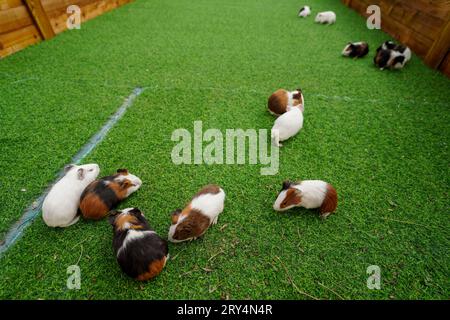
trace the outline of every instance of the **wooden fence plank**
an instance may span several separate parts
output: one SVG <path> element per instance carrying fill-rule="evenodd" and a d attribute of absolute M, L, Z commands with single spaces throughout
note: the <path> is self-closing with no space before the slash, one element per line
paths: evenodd
<path fill-rule="evenodd" d="M 33 17 L 36 24 L 44 39 L 49 39 L 55 36 L 55 34 L 40 1 L 41 0 L 25 0 L 26 3 Z"/>

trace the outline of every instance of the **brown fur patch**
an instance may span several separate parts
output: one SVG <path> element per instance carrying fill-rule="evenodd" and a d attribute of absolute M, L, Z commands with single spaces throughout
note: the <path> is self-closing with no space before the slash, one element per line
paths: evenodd
<path fill-rule="evenodd" d="M 208 228 L 211 222 L 210 219 L 199 211 L 192 208 L 184 220 L 178 224 L 175 231 L 173 235 L 173 239 L 178 240 L 183 240 L 187 239 L 200 237 Z"/>
<path fill-rule="evenodd" d="M 145 281 L 153 278 L 157 276 L 163 269 L 165 265 L 167 257 L 163 257 L 162 259 L 151 262 L 148 266 L 148 271 L 138 276 L 136 279 L 140 281 Z"/>
<path fill-rule="evenodd" d="M 100 198 L 97 194 L 91 192 L 86 195 L 80 203 L 80 209 L 82 213 L 83 218 L 97 220 L 101 219 L 106 216 L 109 211 L 109 209 L 107 206 Z"/>
<path fill-rule="evenodd" d="M 181 213 L 173 213 L 171 216 L 171 222 L 172 224 L 176 224 L 178 221 Z"/>
<path fill-rule="evenodd" d="M 293 105 L 296 106 L 300 104 L 303 104 L 303 97 L 301 91 L 297 90 L 298 91 L 300 92 L 298 94 L 294 94 L 293 97 Z"/>
<path fill-rule="evenodd" d="M 115 221 L 115 225 L 117 230 L 125 230 L 125 224 L 128 223 L 132 226 L 129 227 L 129 229 L 140 229 L 144 228 L 142 226 L 138 224 L 138 222 L 137 218 L 131 215 L 122 214 L 118 216 Z"/>
<path fill-rule="evenodd" d="M 195 198 L 201 195 L 210 193 L 213 194 L 218 194 L 220 191 L 220 187 L 216 185 L 212 184 L 209 184 L 201 189 L 194 197 Z"/>
<path fill-rule="evenodd" d="M 292 205 L 297 205 L 301 203 L 301 196 L 300 196 L 295 188 L 291 188 L 287 190 L 285 199 L 283 201 L 280 205 L 280 208 L 283 209 Z"/>
<path fill-rule="evenodd" d="M 332 185 L 328 184 L 327 185 L 327 190 L 321 208 L 320 206 L 320 211 L 321 215 L 327 216 L 331 213 L 332 213 L 336 210 L 338 201 L 337 193 L 335 189 Z"/>
<path fill-rule="evenodd" d="M 132 182 L 130 180 L 126 179 L 125 179 L 119 183 L 115 181 L 113 181 L 107 186 L 110 187 L 112 191 L 113 190 L 119 200 L 123 200 L 126 197 L 127 193 L 127 189 L 132 186 Z"/>
<path fill-rule="evenodd" d="M 277 115 L 280 115 L 286 112 L 288 101 L 288 95 L 287 91 L 283 89 L 280 89 L 276 91 L 269 97 L 268 102 L 268 109 Z"/>

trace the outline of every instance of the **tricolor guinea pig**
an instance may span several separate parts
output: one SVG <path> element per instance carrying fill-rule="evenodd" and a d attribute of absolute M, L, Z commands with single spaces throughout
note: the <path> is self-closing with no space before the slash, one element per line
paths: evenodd
<path fill-rule="evenodd" d="M 306 17 L 310 15 L 311 13 L 311 8 L 308 6 L 304 6 L 299 10 L 298 15 L 300 17 Z"/>
<path fill-rule="evenodd" d="M 289 106 L 304 106 L 304 99 L 301 88 L 294 91 L 288 91 L 283 89 L 279 89 L 270 96 L 268 100 L 268 109 L 271 114 L 278 116 L 286 112 Z"/>
<path fill-rule="evenodd" d="M 296 107 L 288 107 L 288 111 L 283 114 L 276 119 L 272 128 L 271 133 L 272 144 L 277 147 L 281 147 L 282 145 L 280 142 L 288 139 L 296 135 L 300 131 L 303 126 L 303 106 L 298 106 Z"/>
<path fill-rule="evenodd" d="M 80 210 L 84 218 L 96 220 L 103 218 L 123 200 L 139 189 L 143 182 L 137 177 L 129 173 L 127 169 L 118 169 L 116 174 L 98 179 L 89 184 L 83 192 L 80 198 Z"/>
<path fill-rule="evenodd" d="M 212 224 L 216 224 L 219 214 L 224 210 L 225 193 L 222 188 L 216 185 L 207 185 L 200 190 L 192 199 L 191 201 L 183 210 L 179 209 L 175 210 L 171 215 L 171 225 L 169 229 L 168 239 L 172 242 L 180 242 L 195 239 L 202 236 Z"/>
<path fill-rule="evenodd" d="M 327 24 L 334 24 L 336 21 L 336 14 L 332 11 L 328 11 L 324 12 L 321 12 L 316 15 L 315 20 L 316 23 Z"/>
<path fill-rule="evenodd" d="M 145 281 L 156 277 L 163 269 L 168 258 L 168 246 L 167 241 L 163 240 L 149 225 L 142 212 L 137 208 L 127 208 L 127 209 L 112 212 L 109 218 L 110 223 L 113 227 L 113 247 L 116 258 L 123 272 L 129 276 L 140 281 Z"/>
<path fill-rule="evenodd" d="M 407 62 L 411 59 L 411 50 L 407 47 L 403 45 L 399 45 L 391 41 L 385 41 L 381 46 L 377 48 L 376 54 L 374 58 L 374 64 L 383 71 L 385 68 L 392 69 L 400 69 L 404 67 Z"/>
<path fill-rule="evenodd" d="M 359 58 L 363 57 L 367 55 L 369 51 L 369 47 L 367 42 L 357 42 L 353 43 L 349 42 L 343 50 L 342 53 L 343 56 L 355 58 Z"/>
<path fill-rule="evenodd" d="M 297 183 L 287 181 L 283 182 L 282 188 L 273 206 L 274 210 L 279 211 L 284 211 L 294 207 L 303 207 L 309 209 L 319 208 L 322 219 L 325 218 L 336 210 L 338 201 L 336 189 L 330 184 L 324 181 L 318 180 L 305 180 Z"/>
<path fill-rule="evenodd" d="M 79 219 L 78 212 L 78 208 L 80 201 L 80 196 L 87 185 L 96 179 L 100 171 L 99 165 L 95 164 L 77 165 L 72 164 L 65 167 L 64 171 L 64 175 L 51 189 L 43 202 L 42 211 L 42 216 L 45 223 L 51 227 L 67 227 L 76 223 Z"/>

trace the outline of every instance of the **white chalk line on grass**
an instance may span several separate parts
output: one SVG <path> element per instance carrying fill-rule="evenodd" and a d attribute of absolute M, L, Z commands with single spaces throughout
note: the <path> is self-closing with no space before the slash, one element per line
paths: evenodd
<path fill-rule="evenodd" d="M 39 214 L 44 200 L 51 188 L 65 173 L 62 169 L 58 174 L 57 178 L 25 211 L 21 218 L 10 228 L 0 246 L 0 257 L 20 238 L 26 227 L 28 227 Z M 133 103 L 134 101 L 146 88 L 139 87 L 134 89 L 132 93 L 127 97 L 123 103 L 96 134 L 90 138 L 90 139 L 72 158 L 71 163 L 79 164 L 107 135 L 110 130 L 123 116 L 127 110 Z"/>

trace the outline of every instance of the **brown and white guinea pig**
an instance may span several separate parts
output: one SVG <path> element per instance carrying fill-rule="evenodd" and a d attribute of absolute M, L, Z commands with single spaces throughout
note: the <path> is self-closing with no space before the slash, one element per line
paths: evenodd
<path fill-rule="evenodd" d="M 279 211 L 284 211 L 294 207 L 303 207 L 309 209 L 319 208 L 322 219 L 325 218 L 336 210 L 338 201 L 336 189 L 330 184 L 324 181 L 318 180 L 305 180 L 297 183 L 287 181 L 283 182 L 282 188 L 273 206 L 274 210 Z"/>
<path fill-rule="evenodd" d="M 224 209 L 225 193 L 219 186 L 210 184 L 204 187 L 193 197 L 191 201 L 183 210 L 179 209 L 175 210 L 171 215 L 171 221 L 172 223 L 169 229 L 168 240 L 175 243 L 195 239 L 202 236 L 212 224 L 217 224 L 218 216 Z"/>
<path fill-rule="evenodd" d="M 288 107 L 298 106 L 300 107 L 304 107 L 304 99 L 301 88 L 294 91 L 288 91 L 283 89 L 279 89 L 270 96 L 268 100 L 268 109 L 270 113 L 274 115 L 279 116 L 287 111 L 288 111 Z"/>
<path fill-rule="evenodd" d="M 137 177 L 129 173 L 127 169 L 118 169 L 116 174 L 98 179 L 89 184 L 83 192 L 80 198 L 80 210 L 84 218 L 96 220 L 100 219 L 106 216 L 110 210 L 115 208 L 120 202 L 139 189 L 143 182 Z"/>
<path fill-rule="evenodd" d="M 361 58 L 367 55 L 369 51 L 369 47 L 367 42 L 357 42 L 353 43 L 349 42 L 343 50 L 342 53 L 343 56 L 355 58 Z"/>
<path fill-rule="evenodd" d="M 109 221 L 113 227 L 113 247 L 116 258 L 123 272 L 129 276 L 140 281 L 145 281 L 156 277 L 163 269 L 168 258 L 168 246 L 167 241 L 161 238 L 149 225 L 142 212 L 137 208 L 129 208 L 119 211 L 113 211 L 109 217 Z"/>

